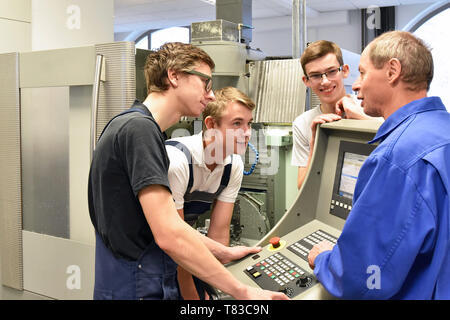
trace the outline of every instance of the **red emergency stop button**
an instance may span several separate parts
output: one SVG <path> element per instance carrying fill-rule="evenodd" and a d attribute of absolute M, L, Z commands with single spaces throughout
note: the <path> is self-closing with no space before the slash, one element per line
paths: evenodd
<path fill-rule="evenodd" d="M 269 241 L 273 248 L 278 248 L 280 245 L 280 238 L 278 237 L 274 237 L 269 240 Z"/>

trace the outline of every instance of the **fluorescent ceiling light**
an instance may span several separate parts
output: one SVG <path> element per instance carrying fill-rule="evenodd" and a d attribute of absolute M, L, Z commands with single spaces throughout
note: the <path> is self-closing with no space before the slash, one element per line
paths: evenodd
<path fill-rule="evenodd" d="M 200 0 L 211 5 L 215 5 L 216 4 L 216 0 Z"/>

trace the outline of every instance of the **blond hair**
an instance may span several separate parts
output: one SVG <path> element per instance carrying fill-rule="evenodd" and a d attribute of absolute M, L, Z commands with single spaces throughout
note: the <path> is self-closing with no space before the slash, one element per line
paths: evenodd
<path fill-rule="evenodd" d="M 147 93 L 149 94 L 153 92 L 165 92 L 169 87 L 167 79 L 169 69 L 180 72 L 193 69 L 201 62 L 205 63 L 212 69 L 214 69 L 215 65 L 211 57 L 203 50 L 190 44 L 186 44 L 179 42 L 165 43 L 157 50 L 149 54 L 146 60 L 144 70 L 147 86 Z"/>
<path fill-rule="evenodd" d="M 216 100 L 209 103 L 203 112 L 203 124 L 206 117 L 210 116 L 219 124 L 226 107 L 230 102 L 235 102 L 240 103 L 246 107 L 250 110 L 254 110 L 256 105 L 246 94 L 236 88 L 232 87 L 224 87 L 214 92 Z"/>
<path fill-rule="evenodd" d="M 301 56 L 300 60 L 304 75 L 306 76 L 306 64 L 312 61 L 331 53 L 335 55 L 340 66 L 344 65 L 342 52 L 339 46 L 333 42 L 325 40 L 319 40 L 309 44 Z"/>
<path fill-rule="evenodd" d="M 392 58 L 397 58 L 401 64 L 401 80 L 407 84 L 409 90 L 417 91 L 426 89 L 428 91 L 432 80 L 434 71 L 433 60 L 431 52 L 427 45 L 420 39 L 408 32 L 402 31 L 391 31 L 382 34 L 369 44 L 369 56 L 371 61 L 375 68 L 380 69 Z"/>

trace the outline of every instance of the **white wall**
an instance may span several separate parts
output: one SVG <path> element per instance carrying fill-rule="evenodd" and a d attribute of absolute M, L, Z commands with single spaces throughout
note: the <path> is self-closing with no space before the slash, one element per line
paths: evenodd
<path fill-rule="evenodd" d="M 335 42 L 342 47 L 350 51 L 359 53 L 361 48 L 361 41 L 360 10 L 352 10 L 350 11 L 343 11 L 320 13 L 315 17 L 307 17 L 307 42 L 310 42 L 322 39 L 326 39 Z M 279 17 L 253 20 L 253 25 L 255 28 L 253 31 L 253 39 L 251 43 L 252 47 L 261 49 L 268 56 L 292 56 L 292 19 L 290 15 L 285 17 Z"/>
<path fill-rule="evenodd" d="M 0 53 L 15 52 L 24 52 L 34 50 L 43 50 L 81 46 L 114 41 L 114 0 L 108 0 L 0 0 Z M 79 8 L 79 12 L 71 10 L 71 4 Z"/>
<path fill-rule="evenodd" d="M 357 53 L 361 53 L 361 15 L 360 10 L 352 10 L 348 11 L 340 11 L 319 13 L 311 17 L 307 17 L 307 41 L 310 42 L 322 39 L 326 39 L 335 42 L 341 47 L 349 51 Z M 253 28 L 252 41 L 250 44 L 252 48 L 259 48 L 268 56 L 292 56 L 292 18 L 290 15 L 281 17 L 257 19 L 253 19 Z M 401 29 L 412 19 L 431 4 L 418 4 L 416 5 L 406 5 L 396 7 L 396 29 Z M 125 40 L 132 40 L 134 35 L 138 36 L 145 31 L 134 31 L 136 32 L 115 33 L 115 41 Z"/>
<path fill-rule="evenodd" d="M 307 17 L 307 41 L 310 42 L 322 39 L 329 40 L 335 42 L 341 47 L 352 52 L 361 53 L 361 15 L 359 10 L 351 10 L 349 11 L 342 11 L 321 13 L 316 17 Z M 254 19 L 253 41 L 251 43 L 252 48 L 260 48 L 267 56 L 290 56 L 292 53 L 292 25 L 291 16 L 266 19 Z M 418 14 L 431 4 L 418 4 L 416 5 L 405 5 L 396 7 L 396 29 L 401 29 Z"/>
<path fill-rule="evenodd" d="M 32 0 L 32 50 L 45 50 L 84 46 L 100 43 L 114 42 L 114 0 L 106 0 Z"/>
<path fill-rule="evenodd" d="M 31 50 L 31 0 L 0 0 L 0 53 L 27 51 Z"/>

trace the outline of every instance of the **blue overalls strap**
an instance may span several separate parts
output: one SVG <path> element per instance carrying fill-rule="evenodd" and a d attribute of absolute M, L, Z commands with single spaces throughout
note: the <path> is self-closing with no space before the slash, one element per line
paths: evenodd
<path fill-rule="evenodd" d="M 146 106 L 141 103 L 137 100 L 136 99 L 132 107 L 120 113 L 115 116 L 110 120 L 108 122 L 102 131 L 102 132 L 99 137 L 100 138 L 103 134 L 106 129 L 113 120 L 118 117 L 132 112 L 138 112 L 144 115 L 149 116 L 151 115 L 149 111 Z"/>
<path fill-rule="evenodd" d="M 231 173 L 233 156 L 231 155 L 230 163 L 226 165 L 225 164 L 224 170 L 221 181 L 219 189 L 217 192 L 217 195 L 221 193 L 223 190 L 223 189 L 227 187 L 230 179 Z"/>
<path fill-rule="evenodd" d="M 196 190 L 190 193 L 185 193 L 184 198 L 184 213 L 185 221 L 191 224 L 195 223 L 199 216 L 209 210 L 210 210 L 211 206 L 214 201 L 222 192 L 228 185 L 230 179 L 232 163 L 228 163 L 225 167 L 222 175 L 221 182 L 216 192 L 209 192 Z"/>
<path fill-rule="evenodd" d="M 225 165 L 220 184 L 216 192 L 212 193 L 201 191 L 194 191 L 191 193 L 186 193 L 184 197 L 185 202 L 195 201 L 199 202 L 212 203 L 214 199 L 218 197 L 221 193 L 228 185 L 230 179 L 232 166 L 232 156 L 229 164 Z M 190 179 L 191 181 L 191 176 Z"/>
<path fill-rule="evenodd" d="M 189 193 L 193 185 L 193 169 L 192 156 L 188 148 L 182 143 L 178 141 L 172 140 L 168 140 L 164 143 L 167 145 L 173 146 L 177 148 L 184 153 L 188 162 L 189 170 L 189 178 L 188 185 L 186 189 L 185 193 Z"/>

